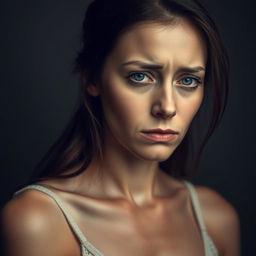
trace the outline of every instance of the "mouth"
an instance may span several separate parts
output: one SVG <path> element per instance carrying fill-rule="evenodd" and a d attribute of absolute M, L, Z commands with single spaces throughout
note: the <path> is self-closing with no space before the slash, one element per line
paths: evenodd
<path fill-rule="evenodd" d="M 169 142 L 173 140 L 177 137 L 178 133 L 179 132 L 169 129 L 164 130 L 160 129 L 152 129 L 150 130 L 145 130 L 141 131 L 141 135 L 145 138 L 152 141 L 157 142 Z"/>
<path fill-rule="evenodd" d="M 142 133 L 151 134 L 149 133 L 164 134 L 178 134 L 178 132 L 170 129 L 165 129 L 165 130 L 157 128 L 157 129 L 146 130 L 142 130 Z"/>

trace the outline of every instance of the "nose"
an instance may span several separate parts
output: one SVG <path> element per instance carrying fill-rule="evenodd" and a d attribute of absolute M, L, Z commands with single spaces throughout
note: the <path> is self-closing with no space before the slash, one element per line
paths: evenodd
<path fill-rule="evenodd" d="M 151 113 L 155 118 L 162 119 L 169 119 L 176 115 L 176 106 L 174 97 L 173 93 L 172 88 L 169 84 L 168 87 L 166 87 L 158 88 L 159 92 L 155 92 L 155 97 L 152 106 Z"/>

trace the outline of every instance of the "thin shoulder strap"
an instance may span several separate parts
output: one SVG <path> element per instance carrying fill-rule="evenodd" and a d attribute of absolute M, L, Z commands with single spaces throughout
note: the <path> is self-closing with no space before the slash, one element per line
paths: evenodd
<path fill-rule="evenodd" d="M 188 189 L 190 193 L 192 203 L 196 216 L 199 226 L 200 230 L 202 231 L 206 231 L 206 228 L 201 211 L 201 210 L 198 198 L 197 193 L 195 190 L 194 186 L 189 182 L 188 181 L 184 181 L 184 182 L 187 186 Z"/>
<path fill-rule="evenodd" d="M 48 195 L 54 200 L 61 210 L 65 217 L 68 223 L 75 234 L 79 240 L 81 244 L 85 245 L 87 249 L 89 249 L 93 254 L 98 255 L 102 255 L 85 237 L 80 229 L 65 207 L 63 202 L 54 192 L 47 188 L 41 185 L 32 184 L 32 185 L 27 186 L 14 193 L 14 196 L 21 193 L 26 190 L 30 189 L 34 189 L 42 192 Z"/>
<path fill-rule="evenodd" d="M 204 222 L 199 201 L 197 194 L 197 193 L 193 184 L 189 182 L 184 180 L 183 182 L 185 183 L 187 187 L 190 194 L 191 199 L 193 208 L 201 231 L 202 237 L 204 244 L 205 250 L 205 254 L 206 256 L 211 255 L 218 255 L 218 251 L 213 242 L 209 236 Z"/>

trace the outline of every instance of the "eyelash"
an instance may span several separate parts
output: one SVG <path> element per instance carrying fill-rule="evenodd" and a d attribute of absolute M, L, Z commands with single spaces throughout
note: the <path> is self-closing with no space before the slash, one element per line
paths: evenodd
<path fill-rule="evenodd" d="M 192 90 L 197 88 L 201 83 L 202 85 L 202 82 L 200 78 L 198 77 L 193 76 L 189 75 L 187 76 L 186 76 L 180 79 L 179 81 L 181 81 L 187 79 L 191 79 L 195 81 L 196 85 L 194 86 L 182 86 L 183 88 L 190 89 Z"/>
<path fill-rule="evenodd" d="M 186 75 L 188 76 L 185 76 L 179 80 L 178 79 L 178 84 L 180 84 L 180 80 L 181 81 L 185 79 L 191 79 L 195 81 L 196 85 L 194 86 L 179 86 L 185 89 L 193 90 L 197 88 L 202 83 L 201 78 L 190 75 Z M 145 76 L 152 80 L 154 79 L 150 78 L 151 74 L 150 75 L 146 72 L 133 72 L 129 74 L 127 78 L 128 78 L 129 81 L 136 85 L 140 84 L 141 85 L 146 85 L 151 83 L 143 82 L 136 81 L 132 79 L 130 78 L 135 75 L 140 74 L 144 75 L 144 79 L 145 77 Z"/>
<path fill-rule="evenodd" d="M 136 81 L 130 78 L 133 76 L 139 74 L 141 74 L 147 77 L 152 80 L 154 80 L 147 74 L 149 73 L 141 72 L 133 72 L 129 74 L 127 78 L 128 78 L 129 81 L 135 84 L 150 84 L 148 83 L 147 83 L 143 82 L 145 83 L 137 81 Z"/>

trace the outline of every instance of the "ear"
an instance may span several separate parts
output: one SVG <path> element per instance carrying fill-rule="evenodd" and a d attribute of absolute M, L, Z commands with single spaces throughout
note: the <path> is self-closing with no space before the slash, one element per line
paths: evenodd
<path fill-rule="evenodd" d="M 86 88 L 87 91 L 90 95 L 95 97 L 100 95 L 100 91 L 99 90 L 98 85 L 93 83 L 94 84 L 89 84 Z"/>
<path fill-rule="evenodd" d="M 100 92 L 98 83 L 92 82 L 90 83 L 86 86 L 87 93 L 91 94 L 90 95 L 95 97 L 100 95 Z"/>
<path fill-rule="evenodd" d="M 82 70 L 80 73 L 80 77 L 82 84 L 86 87 L 84 87 L 86 91 L 89 95 L 94 96 L 94 97 L 99 96 L 100 92 L 99 91 L 99 87 L 97 83 L 93 81 L 88 81 L 88 75 L 86 71 L 87 70 Z"/>

